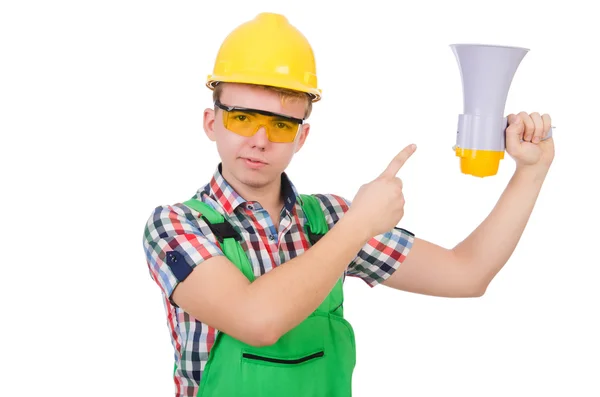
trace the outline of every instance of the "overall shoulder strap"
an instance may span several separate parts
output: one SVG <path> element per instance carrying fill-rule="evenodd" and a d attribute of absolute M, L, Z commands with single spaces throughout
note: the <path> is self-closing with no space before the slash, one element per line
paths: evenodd
<path fill-rule="evenodd" d="M 184 202 L 183 204 L 199 212 L 201 217 L 211 230 L 219 242 L 224 254 L 231 262 L 235 264 L 250 281 L 254 281 L 254 273 L 248 257 L 239 243 L 241 240 L 241 235 L 227 219 L 220 213 L 207 204 L 197 199 L 193 198 Z"/>
<path fill-rule="evenodd" d="M 195 210 L 201 214 L 201 218 L 205 221 L 220 243 L 223 243 L 225 239 L 233 238 L 238 241 L 242 240 L 239 234 L 228 221 L 225 220 L 224 216 L 207 204 L 197 199 L 193 198 L 184 202 L 185 205 Z"/>
<path fill-rule="evenodd" d="M 313 246 L 323 235 L 330 231 L 323 211 L 319 199 L 313 195 L 308 195 L 300 194 L 301 198 L 300 203 L 307 218 L 306 231 Z M 338 281 L 330 293 L 317 309 L 317 311 L 335 314 L 343 317 L 343 286 L 346 276 L 346 272 L 344 272 L 342 277 Z"/>
<path fill-rule="evenodd" d="M 210 221 L 216 223 L 223 222 L 224 218 L 219 212 L 214 209 L 209 205 L 195 198 L 193 198 L 184 202 L 183 204 L 195 210 L 201 214 L 205 217 Z"/>
<path fill-rule="evenodd" d="M 313 245 L 329 230 L 327 222 L 319 200 L 314 195 L 300 194 L 300 204 L 307 218 L 306 231 Z"/>

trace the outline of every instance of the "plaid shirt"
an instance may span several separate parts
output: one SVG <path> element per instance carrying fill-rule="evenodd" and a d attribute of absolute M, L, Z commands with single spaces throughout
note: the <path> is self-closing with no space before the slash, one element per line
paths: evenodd
<path fill-rule="evenodd" d="M 161 290 L 177 370 L 173 373 L 177 397 L 196 397 L 202 373 L 218 331 L 200 322 L 174 304 L 170 298 L 179 281 L 167 262 L 167 254 L 174 251 L 187 262 L 190 268 L 214 256 L 223 255 L 218 242 L 207 225 L 199 218 L 197 212 L 179 203 L 172 205 L 162 205 L 154 209 L 145 226 L 143 241 L 147 264 L 151 277 Z M 285 204 L 282 209 L 280 225 L 274 225 L 269 215 L 258 202 L 247 201 L 234 191 L 221 174 L 221 164 L 219 164 L 210 182 L 196 192 L 194 197 L 210 205 L 222 214 L 226 214 L 242 235 L 241 245 L 249 257 L 256 277 L 303 253 L 309 244 L 303 229 L 306 219 L 298 209 L 297 199 L 298 193 L 286 174 L 282 174 L 282 192 Z M 373 287 L 385 280 L 396 270 L 408 253 L 414 240 L 414 234 L 399 228 L 395 228 L 390 232 L 376 237 L 366 244 L 347 268 L 346 275 L 360 278 Z M 334 194 L 317 194 L 330 229 L 349 208 L 350 202 Z"/>

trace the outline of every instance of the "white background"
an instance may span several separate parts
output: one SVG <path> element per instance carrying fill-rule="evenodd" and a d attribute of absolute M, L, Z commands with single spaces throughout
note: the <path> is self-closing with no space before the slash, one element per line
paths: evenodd
<path fill-rule="evenodd" d="M 287 170 L 301 192 L 332 192 L 351 199 L 359 187 L 378 174 L 401 148 L 414 141 L 419 148 L 400 173 L 405 183 L 406 214 L 400 225 L 425 239 L 450 248 L 468 235 L 491 210 L 514 170 L 514 161 L 507 156 L 495 177 L 480 179 L 461 174 L 453 151 L 457 118 L 463 107 L 460 76 L 450 43 L 477 43 L 522 46 L 531 49 L 516 72 L 506 104 L 506 112 L 547 112 L 553 117 L 556 158 L 519 246 L 482 298 L 458 300 L 427 297 L 380 288 L 370 289 L 361 281 L 349 279 L 346 289 L 346 312 L 357 333 L 358 355 L 354 384 L 355 396 L 600 396 L 598 229 L 598 183 L 600 62 L 597 47 L 600 28 L 591 2 L 570 1 L 558 7 L 542 1 L 474 1 L 393 3 L 381 0 L 358 3 L 256 1 L 230 2 L 87 1 L 5 1 L 0 7 L 0 72 L 2 316 L 0 395 L 105 396 L 173 396 L 172 353 L 160 293 L 148 273 L 142 247 L 142 229 L 154 206 L 186 200 L 209 179 L 218 161 L 217 152 L 202 130 L 202 110 L 210 104 L 210 91 L 203 86 L 223 37 L 234 27 L 263 11 L 281 12 L 310 39 L 316 55 L 323 100 L 315 105 L 310 139 Z"/>

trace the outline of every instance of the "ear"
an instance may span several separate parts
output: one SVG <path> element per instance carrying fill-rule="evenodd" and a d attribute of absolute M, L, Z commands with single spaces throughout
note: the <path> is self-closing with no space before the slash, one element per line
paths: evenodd
<path fill-rule="evenodd" d="M 310 125 L 308 124 L 303 124 L 299 133 L 299 136 L 296 142 L 295 154 L 296 153 L 303 147 L 303 146 L 305 142 L 310 131 Z"/>
<path fill-rule="evenodd" d="M 216 138 L 214 129 L 215 117 L 215 113 L 214 109 L 208 108 L 204 110 L 203 117 L 203 124 L 204 130 L 208 138 L 212 141 L 216 141 Z"/>

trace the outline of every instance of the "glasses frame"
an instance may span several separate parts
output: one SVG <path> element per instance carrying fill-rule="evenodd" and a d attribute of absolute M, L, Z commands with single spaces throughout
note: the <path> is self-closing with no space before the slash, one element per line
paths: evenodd
<path fill-rule="evenodd" d="M 252 113 L 256 113 L 268 116 L 272 116 L 279 117 L 283 119 L 298 123 L 300 125 L 304 124 L 305 120 L 282 114 L 263 110 L 242 107 L 225 105 L 218 100 L 214 102 L 215 106 L 225 111 L 231 112 L 232 111 L 242 111 Z"/>

